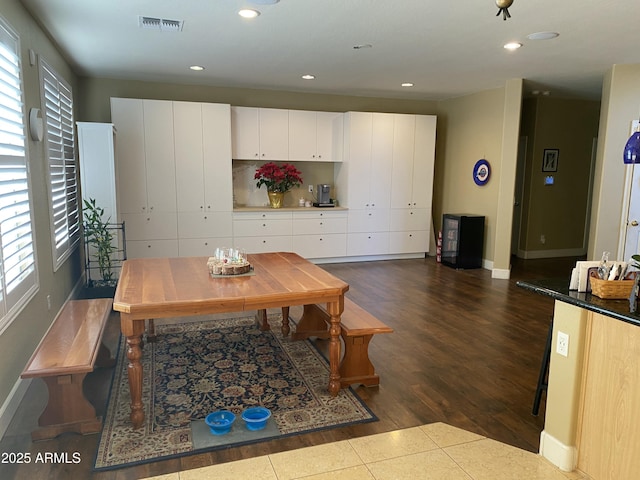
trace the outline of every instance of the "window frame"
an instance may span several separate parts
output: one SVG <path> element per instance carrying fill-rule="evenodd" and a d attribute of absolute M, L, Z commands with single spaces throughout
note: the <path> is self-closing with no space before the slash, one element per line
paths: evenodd
<path fill-rule="evenodd" d="M 20 36 L 4 18 L 0 15 L 0 42 L 15 55 L 15 63 L 10 64 L 17 68 L 19 91 L 19 99 L 21 114 L 21 130 L 19 134 L 17 128 L 15 133 L 22 137 L 22 152 L 15 156 L 24 159 L 20 162 L 5 162 L 4 157 L 11 157 L 11 155 L 0 155 L 0 164 L 12 169 L 16 167 L 24 168 L 24 179 L 17 182 L 26 185 L 26 201 L 16 202 L 12 197 L 13 203 L 7 205 L 22 205 L 23 210 L 27 205 L 29 219 L 27 236 L 30 240 L 30 252 L 26 252 L 28 257 L 19 256 L 19 262 L 30 256 L 30 261 L 27 269 L 21 270 L 19 275 L 15 275 L 14 280 L 19 280 L 8 292 L 5 268 L 7 262 L 3 261 L 7 249 L 2 241 L 2 233 L 0 229 L 0 334 L 8 328 L 18 315 L 39 290 L 39 282 L 37 252 L 35 240 L 35 229 L 32 188 L 29 155 L 29 146 L 27 134 L 27 118 L 24 83 L 24 72 L 22 66 Z M 15 219 L 25 215 L 24 210 L 22 214 L 14 214 L 10 219 Z M 4 235 L 8 235 L 10 231 L 15 229 L 11 227 Z M 20 278 L 25 270 L 29 270 L 27 274 Z M 21 247 L 13 253 L 21 251 Z M 6 206 L 0 206 L 1 211 Z M 4 40 L 9 40 L 13 45 Z M 14 195 L 16 190 L 11 191 Z"/>

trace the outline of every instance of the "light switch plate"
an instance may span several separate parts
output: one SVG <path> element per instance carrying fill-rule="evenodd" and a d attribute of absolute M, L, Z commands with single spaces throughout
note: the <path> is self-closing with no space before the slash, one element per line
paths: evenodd
<path fill-rule="evenodd" d="M 556 352 L 563 356 L 568 357 L 569 339 L 569 335 L 563 332 L 558 331 L 557 340 Z"/>

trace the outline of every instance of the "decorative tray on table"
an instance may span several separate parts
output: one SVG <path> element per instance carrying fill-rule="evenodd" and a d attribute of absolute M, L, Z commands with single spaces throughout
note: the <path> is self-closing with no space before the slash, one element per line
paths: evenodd
<path fill-rule="evenodd" d="M 228 248 L 217 248 L 214 256 L 208 258 L 207 264 L 212 277 L 224 277 L 253 274 L 253 266 L 248 262 L 246 254 L 243 250 Z"/>

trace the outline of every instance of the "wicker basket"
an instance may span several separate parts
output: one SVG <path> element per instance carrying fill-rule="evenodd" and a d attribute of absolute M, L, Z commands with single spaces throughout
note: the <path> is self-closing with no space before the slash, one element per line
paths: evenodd
<path fill-rule="evenodd" d="M 612 280 L 614 281 L 603 280 L 596 277 L 591 277 L 590 279 L 592 291 L 591 293 L 603 299 L 628 299 L 634 284 L 634 280 Z"/>

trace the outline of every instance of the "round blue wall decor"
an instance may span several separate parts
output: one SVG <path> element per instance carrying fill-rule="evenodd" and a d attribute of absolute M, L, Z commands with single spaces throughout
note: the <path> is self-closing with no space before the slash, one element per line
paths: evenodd
<path fill-rule="evenodd" d="M 475 183 L 480 186 L 484 186 L 489 180 L 490 174 L 490 167 L 489 163 L 486 159 L 478 160 L 474 166 L 473 173 L 473 178 Z"/>

